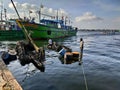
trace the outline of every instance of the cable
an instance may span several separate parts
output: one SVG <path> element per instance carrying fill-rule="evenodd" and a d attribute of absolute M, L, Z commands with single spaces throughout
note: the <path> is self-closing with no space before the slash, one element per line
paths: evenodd
<path fill-rule="evenodd" d="M 84 78 L 86 90 L 88 90 L 88 86 L 87 81 L 85 74 L 83 65 L 81 65 L 82 67 L 82 71 Z"/>

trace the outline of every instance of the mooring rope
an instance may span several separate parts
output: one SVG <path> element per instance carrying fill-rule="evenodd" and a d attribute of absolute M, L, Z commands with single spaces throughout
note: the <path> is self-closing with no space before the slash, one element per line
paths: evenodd
<path fill-rule="evenodd" d="M 86 76 L 85 74 L 83 65 L 81 65 L 82 69 L 82 74 L 83 72 L 84 79 L 86 90 L 88 90 L 88 86 Z"/>

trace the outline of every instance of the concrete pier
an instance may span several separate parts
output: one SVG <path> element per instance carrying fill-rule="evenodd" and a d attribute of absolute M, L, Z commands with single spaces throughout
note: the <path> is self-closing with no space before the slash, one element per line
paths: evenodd
<path fill-rule="evenodd" d="M 12 74 L 8 69 L 4 62 L 5 61 L 0 60 L 0 90 L 24 90 L 22 88 L 16 80 Z"/>

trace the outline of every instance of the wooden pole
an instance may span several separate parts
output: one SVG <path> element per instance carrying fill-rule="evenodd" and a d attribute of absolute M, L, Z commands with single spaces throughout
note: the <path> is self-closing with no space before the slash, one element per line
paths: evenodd
<path fill-rule="evenodd" d="M 80 50 L 79 61 L 79 65 L 83 64 L 82 63 L 83 51 L 84 46 L 84 42 L 82 38 L 80 40 Z"/>

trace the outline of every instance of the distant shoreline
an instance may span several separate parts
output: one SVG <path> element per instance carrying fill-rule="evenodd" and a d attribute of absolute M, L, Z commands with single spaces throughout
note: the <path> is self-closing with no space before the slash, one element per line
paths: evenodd
<path fill-rule="evenodd" d="M 119 30 L 117 29 L 78 29 L 78 31 L 109 31 L 120 32 L 120 28 Z"/>

